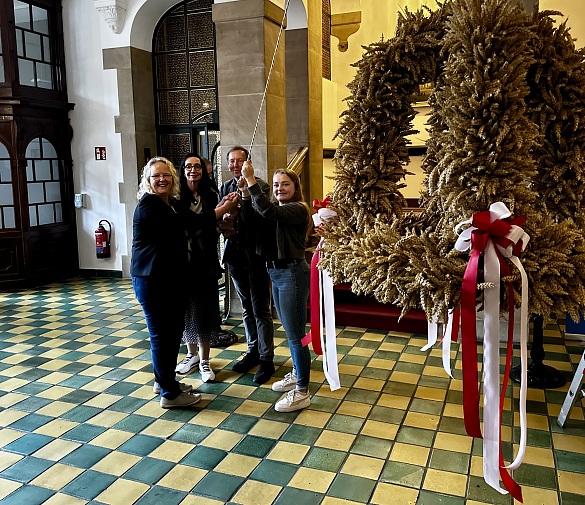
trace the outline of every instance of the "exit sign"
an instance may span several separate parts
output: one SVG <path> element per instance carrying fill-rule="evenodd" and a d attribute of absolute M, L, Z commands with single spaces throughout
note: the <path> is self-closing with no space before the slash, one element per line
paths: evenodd
<path fill-rule="evenodd" d="M 95 147 L 95 160 L 106 160 L 106 147 Z"/>

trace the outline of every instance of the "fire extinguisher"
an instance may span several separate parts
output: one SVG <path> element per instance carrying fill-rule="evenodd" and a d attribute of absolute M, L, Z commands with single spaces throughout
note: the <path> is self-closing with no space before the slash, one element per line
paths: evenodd
<path fill-rule="evenodd" d="M 95 231 L 96 253 L 97 258 L 110 258 L 110 247 L 111 225 L 108 220 L 99 220 L 98 227 Z M 108 224 L 108 230 L 105 229 L 102 224 L 104 222 Z"/>

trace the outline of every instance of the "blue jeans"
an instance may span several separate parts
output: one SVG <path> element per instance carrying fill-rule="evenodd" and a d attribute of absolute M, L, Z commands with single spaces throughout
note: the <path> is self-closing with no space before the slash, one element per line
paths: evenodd
<path fill-rule="evenodd" d="M 178 293 L 171 291 L 169 278 L 143 277 L 132 277 L 132 283 L 135 295 L 143 310 L 149 334 L 153 369 L 156 382 L 161 386 L 161 396 L 170 399 L 175 399 L 181 392 L 175 373 L 184 324 L 185 312 L 184 297 Z"/>
<path fill-rule="evenodd" d="M 248 353 L 259 356 L 262 361 L 273 361 L 274 353 L 274 325 L 272 315 L 270 299 L 270 280 L 267 273 L 265 262 L 255 258 L 250 266 L 228 264 L 228 272 L 233 281 L 237 294 L 242 306 L 242 316 L 248 347 Z"/>
<path fill-rule="evenodd" d="M 297 379 L 297 389 L 304 389 L 309 387 L 311 358 L 309 348 L 302 345 L 301 339 L 306 335 L 305 327 L 307 320 L 307 301 L 309 296 L 310 276 L 309 265 L 304 260 L 285 268 L 270 268 L 268 272 L 272 281 L 273 297 L 278 316 L 286 333 L 294 369 Z"/>

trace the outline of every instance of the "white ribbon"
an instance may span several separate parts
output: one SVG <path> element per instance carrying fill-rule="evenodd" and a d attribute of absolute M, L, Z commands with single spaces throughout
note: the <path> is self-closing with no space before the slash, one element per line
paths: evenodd
<path fill-rule="evenodd" d="M 336 329 L 334 299 L 333 281 L 326 270 L 319 270 L 320 311 L 319 311 L 321 348 L 323 352 L 323 370 L 331 391 L 335 391 L 341 387 L 338 369 L 336 341 Z M 325 221 L 337 215 L 336 211 L 323 207 L 318 210 L 317 213 L 312 216 L 315 226 L 318 227 Z M 321 247 L 323 241 L 322 237 L 317 247 Z M 325 338 L 323 331 L 325 325 Z"/>
<path fill-rule="evenodd" d="M 494 286 L 484 290 L 484 341 L 483 366 L 484 388 L 484 427 L 483 460 L 484 478 L 487 483 L 502 494 L 508 494 L 499 484 L 499 452 L 501 419 L 499 415 L 500 393 L 500 380 L 499 376 L 500 360 L 499 320 L 500 306 L 500 265 L 493 242 L 489 238 L 484 253 L 484 281 Z M 528 323 L 528 309 L 527 298 L 528 286 L 527 275 L 518 258 L 513 255 L 513 244 L 505 248 L 497 244 L 499 252 L 516 266 L 520 272 L 522 281 L 521 302 L 521 337 L 520 341 L 521 353 L 520 418 L 520 429 L 521 435 L 519 451 L 514 461 L 505 468 L 514 469 L 519 467 L 524 457 L 526 446 L 527 341 Z M 467 251 L 471 246 L 471 236 L 476 227 L 470 226 L 459 234 L 455 247 L 458 251 Z M 490 223 L 496 220 L 509 218 L 511 214 L 503 202 L 496 202 L 490 206 Z M 514 245 L 521 239 L 523 251 L 530 238 L 520 226 L 512 225 L 507 237 Z M 472 218 L 458 224 L 455 229 L 456 233 L 462 226 L 472 223 Z"/>

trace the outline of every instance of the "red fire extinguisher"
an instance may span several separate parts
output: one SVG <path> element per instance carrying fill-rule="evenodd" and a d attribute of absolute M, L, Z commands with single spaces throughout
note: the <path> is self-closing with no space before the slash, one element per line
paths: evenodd
<path fill-rule="evenodd" d="M 111 224 L 106 220 L 99 220 L 98 227 L 95 231 L 96 253 L 97 258 L 110 258 L 110 246 Z M 102 224 L 104 222 L 108 224 L 108 230 L 105 229 Z"/>

